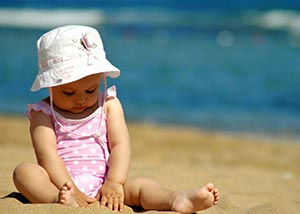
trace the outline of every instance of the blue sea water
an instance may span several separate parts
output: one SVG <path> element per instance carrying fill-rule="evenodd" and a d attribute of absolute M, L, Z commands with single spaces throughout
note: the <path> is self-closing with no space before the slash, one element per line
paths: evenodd
<path fill-rule="evenodd" d="M 24 1 L 0 2 L 0 83 L 0 113 L 23 114 L 27 103 L 35 102 L 48 95 L 46 90 L 33 93 L 28 91 L 37 72 L 36 48 L 35 43 L 39 36 L 51 28 L 66 24 L 86 24 L 96 27 L 101 33 L 109 60 L 123 71 L 119 79 L 108 79 L 109 85 L 116 84 L 118 89 L 118 97 L 122 100 L 127 120 L 144 121 L 193 126 L 202 128 L 228 131 L 265 132 L 299 135 L 300 127 L 300 13 L 294 8 L 300 8 L 300 4 L 295 1 L 276 2 L 272 1 L 252 1 L 252 6 L 247 3 L 233 4 L 239 1 L 215 1 L 215 6 L 207 1 L 206 7 L 190 0 L 183 4 L 179 1 L 144 1 L 110 1 L 106 3 L 102 1 L 85 1 L 85 6 L 75 1 L 59 1 L 54 4 L 49 1 Z"/>

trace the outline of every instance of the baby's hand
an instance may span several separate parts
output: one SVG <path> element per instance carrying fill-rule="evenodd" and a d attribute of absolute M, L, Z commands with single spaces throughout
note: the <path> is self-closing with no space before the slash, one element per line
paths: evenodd
<path fill-rule="evenodd" d="M 97 198 L 99 199 L 101 207 L 106 205 L 109 209 L 116 211 L 122 211 L 124 202 L 124 192 L 123 185 L 117 182 L 109 180 L 106 180 L 102 187 L 100 189 L 96 197 Z"/>

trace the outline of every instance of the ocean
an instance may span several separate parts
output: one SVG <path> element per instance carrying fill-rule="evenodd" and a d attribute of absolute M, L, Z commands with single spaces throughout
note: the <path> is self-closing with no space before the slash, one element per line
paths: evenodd
<path fill-rule="evenodd" d="M 300 4 L 295 1 L 252 1 L 252 5 L 247 1 L 214 1 L 215 4 L 204 1 L 138 1 L 85 1 L 84 4 L 77 1 L 0 1 L 0 113 L 23 115 L 26 110 L 26 104 L 38 101 L 47 95 L 47 89 L 32 93 L 29 90 L 37 71 L 36 41 L 40 35 L 52 28 L 67 24 L 83 24 L 93 26 L 100 31 L 109 60 L 122 70 L 119 79 L 108 79 L 108 84 L 117 86 L 118 96 L 122 102 L 127 120 L 168 124 L 183 126 L 191 126 L 202 129 L 238 132 L 251 132 L 294 135 L 299 136 L 300 128 Z"/>

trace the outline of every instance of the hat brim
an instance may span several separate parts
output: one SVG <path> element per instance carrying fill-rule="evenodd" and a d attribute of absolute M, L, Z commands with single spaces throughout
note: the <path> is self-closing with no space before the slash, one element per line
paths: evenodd
<path fill-rule="evenodd" d="M 100 60 L 96 59 L 89 66 L 85 63 L 80 62 L 80 60 L 76 60 L 75 63 L 72 59 L 70 62 L 64 62 L 64 65 L 55 66 L 50 69 L 46 71 L 39 71 L 39 73 L 36 77 L 31 87 L 30 91 L 36 91 L 42 88 L 46 88 L 53 87 L 73 82 L 88 76 L 90 75 L 103 73 L 108 76 L 112 78 L 117 78 L 120 74 L 120 70 L 109 62 L 106 58 Z"/>

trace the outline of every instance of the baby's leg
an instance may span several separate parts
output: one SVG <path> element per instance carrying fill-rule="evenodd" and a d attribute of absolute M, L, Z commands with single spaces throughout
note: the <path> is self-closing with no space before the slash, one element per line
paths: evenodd
<path fill-rule="evenodd" d="M 25 196 L 30 202 L 35 203 L 57 203 L 58 199 L 58 195 L 59 191 L 53 183 L 51 182 L 47 172 L 46 173 L 45 169 L 36 164 L 32 163 L 23 163 L 18 165 L 14 171 L 13 177 L 15 185 L 19 192 Z"/>
<path fill-rule="evenodd" d="M 206 209 L 218 203 L 219 197 L 219 193 L 217 189 L 210 183 L 200 188 L 186 191 L 173 191 L 166 188 L 162 186 L 150 179 L 146 178 L 136 178 L 136 179 L 127 181 L 124 186 L 125 194 L 125 204 L 132 206 L 142 206 L 146 210 L 167 210 L 174 211 L 182 213 L 191 213 L 196 212 L 200 210 Z"/>

